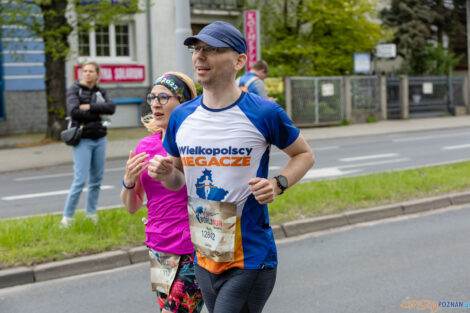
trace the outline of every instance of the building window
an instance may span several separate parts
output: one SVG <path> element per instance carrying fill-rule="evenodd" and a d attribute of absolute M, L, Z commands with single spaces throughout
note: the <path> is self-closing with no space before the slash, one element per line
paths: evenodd
<path fill-rule="evenodd" d="M 132 49 L 131 48 L 132 37 L 131 30 L 132 29 L 131 24 L 112 25 L 106 26 L 98 26 L 88 32 L 80 32 L 78 38 L 78 49 L 80 57 L 105 58 L 109 61 L 109 58 L 126 61 L 130 61 Z"/>
<path fill-rule="evenodd" d="M 116 53 L 117 56 L 129 56 L 129 26 L 127 25 L 116 25 L 115 28 Z"/>
<path fill-rule="evenodd" d="M 96 49 L 96 56 L 111 56 L 110 53 L 110 44 L 109 27 L 98 26 L 95 31 Z"/>
<path fill-rule="evenodd" d="M 89 34 L 88 32 L 82 31 L 79 34 L 79 55 L 82 56 L 89 56 L 90 54 Z"/>

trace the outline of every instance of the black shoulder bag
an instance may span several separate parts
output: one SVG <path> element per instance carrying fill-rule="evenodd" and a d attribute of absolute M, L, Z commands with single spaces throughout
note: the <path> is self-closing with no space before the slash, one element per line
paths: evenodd
<path fill-rule="evenodd" d="M 62 131 L 60 135 L 61 140 L 67 145 L 74 146 L 78 145 L 81 139 L 83 125 L 80 125 L 72 127 L 72 121 L 71 117 L 66 117 L 66 120 L 68 120 L 68 125 L 67 129 Z M 82 93 L 82 89 L 80 87 L 78 93 L 80 99 Z"/>
<path fill-rule="evenodd" d="M 73 126 L 72 128 L 71 124 L 72 126 L 71 117 L 65 118 L 69 120 L 68 127 L 67 129 L 62 131 L 60 135 L 61 140 L 65 142 L 65 144 L 72 146 L 77 146 L 80 141 L 82 133 L 83 125 Z"/>

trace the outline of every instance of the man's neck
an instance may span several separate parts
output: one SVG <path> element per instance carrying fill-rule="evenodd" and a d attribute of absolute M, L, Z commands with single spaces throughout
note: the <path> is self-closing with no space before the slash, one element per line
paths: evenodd
<path fill-rule="evenodd" d="M 241 94 L 241 91 L 236 85 L 234 81 L 232 85 L 231 83 L 228 87 L 223 89 L 217 88 L 203 88 L 203 101 L 204 105 L 212 109 L 222 109 L 231 105 L 238 100 Z"/>

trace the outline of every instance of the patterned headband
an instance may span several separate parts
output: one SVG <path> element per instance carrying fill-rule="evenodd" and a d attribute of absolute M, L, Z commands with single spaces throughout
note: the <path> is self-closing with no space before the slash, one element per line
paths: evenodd
<path fill-rule="evenodd" d="M 179 78 L 177 76 L 170 74 L 164 74 L 164 75 L 156 79 L 152 86 L 161 85 L 169 89 L 178 99 L 180 103 L 182 103 L 191 99 L 191 93 L 188 86 Z"/>

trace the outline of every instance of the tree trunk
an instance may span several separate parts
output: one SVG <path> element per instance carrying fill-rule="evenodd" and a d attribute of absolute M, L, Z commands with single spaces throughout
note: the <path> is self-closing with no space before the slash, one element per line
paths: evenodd
<path fill-rule="evenodd" d="M 46 87 L 47 117 L 47 123 L 46 138 L 50 138 L 57 142 L 60 138 L 60 132 L 66 127 L 65 118 L 67 114 L 66 109 L 65 63 L 69 48 L 68 36 L 71 32 L 71 28 L 68 23 L 65 14 L 66 13 L 67 1 L 59 0 L 53 0 L 48 4 L 41 4 L 44 21 L 43 39 L 45 47 L 45 59 L 46 75 L 45 79 Z"/>

